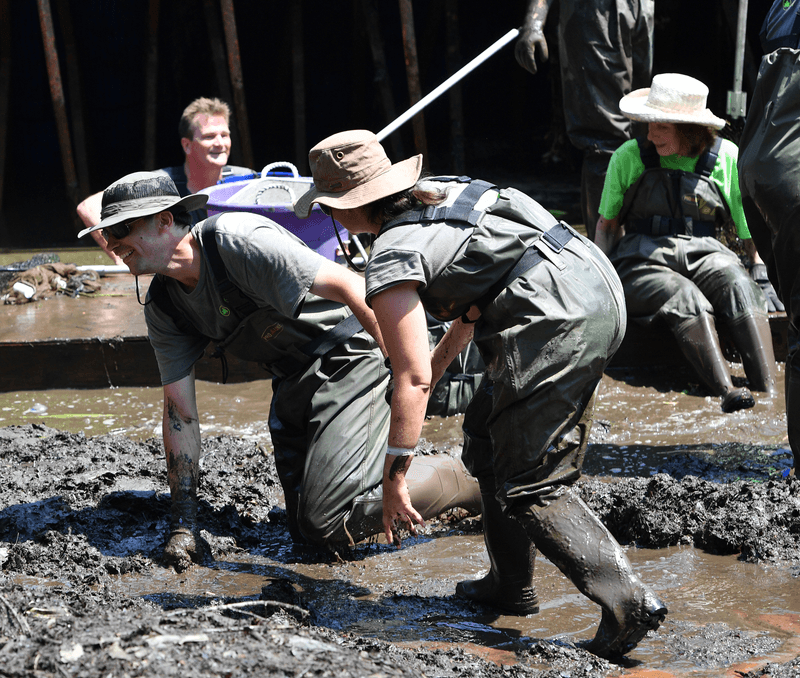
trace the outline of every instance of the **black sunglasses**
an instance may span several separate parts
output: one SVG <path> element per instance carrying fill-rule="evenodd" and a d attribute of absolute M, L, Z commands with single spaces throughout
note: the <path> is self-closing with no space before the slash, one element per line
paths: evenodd
<path fill-rule="evenodd" d="M 331 207 L 330 206 L 319 203 L 317 203 L 325 215 L 330 216 L 332 215 Z"/>
<path fill-rule="evenodd" d="M 109 236 L 113 236 L 115 239 L 120 240 L 128 236 L 131 230 L 131 226 L 137 220 L 131 220 L 127 221 L 124 221 L 102 229 L 102 233 L 106 240 L 109 240 Z"/>

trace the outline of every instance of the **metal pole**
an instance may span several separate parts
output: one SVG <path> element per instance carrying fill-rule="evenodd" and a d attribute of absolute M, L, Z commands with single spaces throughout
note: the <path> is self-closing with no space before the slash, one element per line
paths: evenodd
<path fill-rule="evenodd" d="M 734 118 L 744 117 L 746 113 L 746 92 L 742 91 L 743 68 L 746 36 L 746 26 L 747 18 L 748 0 L 739 0 L 739 10 L 738 14 L 734 74 L 733 90 L 728 92 L 727 111 L 728 115 Z"/>
<path fill-rule="evenodd" d="M 253 158 L 245 98 L 240 53 L 233 4 L 233 0 L 220 0 L 225 38 L 228 54 L 228 61 L 234 98 L 234 102 L 239 129 L 239 135 L 241 139 L 244 165 L 252 169 L 255 167 Z"/>
<path fill-rule="evenodd" d="M 10 5 L 9 0 L 0 0 L 0 208 L 2 204 L 4 179 L 5 171 L 6 147 L 8 132 L 8 107 L 10 87 L 11 67 L 11 54 Z"/>
<path fill-rule="evenodd" d="M 156 165 L 156 130 L 157 96 L 158 48 L 159 0 L 150 0 L 149 7 L 148 34 L 148 45 L 146 58 L 145 107 L 144 168 L 153 169 Z"/>
<path fill-rule="evenodd" d="M 489 47 L 441 84 L 377 134 L 378 140 L 382 140 L 409 119 L 469 73 L 504 46 L 516 38 L 519 33 L 519 29 L 512 29 Z"/>
<path fill-rule="evenodd" d="M 292 67 L 294 126 L 295 158 L 303 171 L 307 171 L 307 164 L 306 117 L 304 50 L 303 9 L 302 0 L 293 0 L 290 7 L 290 14 L 292 42 Z"/>
<path fill-rule="evenodd" d="M 399 0 L 404 51 L 410 100 L 413 105 L 421 99 L 421 90 L 412 5 L 410 0 Z M 424 120 L 421 116 L 413 119 L 413 127 L 416 152 L 422 154 L 425 161 L 427 161 L 427 147 Z"/>
<path fill-rule="evenodd" d="M 37 0 L 47 68 L 62 158 L 62 162 L 68 195 L 73 204 L 78 205 L 78 185 L 72 150 L 63 89 L 56 48 L 52 17 L 49 0 Z"/>

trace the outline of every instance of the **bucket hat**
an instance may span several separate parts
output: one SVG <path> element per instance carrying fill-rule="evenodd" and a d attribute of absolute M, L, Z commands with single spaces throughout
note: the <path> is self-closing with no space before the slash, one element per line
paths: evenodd
<path fill-rule="evenodd" d="M 708 86 L 693 77 L 675 73 L 666 73 L 653 76 L 651 87 L 635 90 L 622 98 L 619 103 L 620 111 L 630 119 L 643 122 L 690 123 L 708 126 L 720 130 L 726 125 L 725 120 L 714 115 L 707 107 Z"/>
<path fill-rule="evenodd" d="M 391 163 L 375 134 L 366 130 L 351 130 L 330 136 L 312 148 L 309 153 L 309 161 L 314 185 L 293 204 L 295 214 L 303 220 L 308 217 L 314 203 L 318 203 L 339 209 L 355 208 L 412 187 L 419 177 L 422 169 L 422 155 L 417 155 L 395 164 Z"/>
<path fill-rule="evenodd" d="M 186 211 L 191 211 L 204 207 L 208 199 L 206 194 L 193 194 L 181 197 L 172 179 L 163 172 L 136 172 L 125 176 L 110 185 L 103 193 L 102 199 L 101 222 L 83 230 L 78 235 L 78 239 L 92 232 L 118 223 L 156 214 L 166 210 L 173 211 L 179 207 Z"/>

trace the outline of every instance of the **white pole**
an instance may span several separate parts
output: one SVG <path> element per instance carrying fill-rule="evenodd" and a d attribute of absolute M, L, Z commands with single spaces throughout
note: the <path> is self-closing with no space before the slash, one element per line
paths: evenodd
<path fill-rule="evenodd" d="M 383 139 L 412 117 L 422 109 L 499 50 L 509 42 L 516 38 L 519 33 L 519 29 L 512 29 L 480 54 L 415 104 L 393 122 L 376 134 L 379 141 Z"/>

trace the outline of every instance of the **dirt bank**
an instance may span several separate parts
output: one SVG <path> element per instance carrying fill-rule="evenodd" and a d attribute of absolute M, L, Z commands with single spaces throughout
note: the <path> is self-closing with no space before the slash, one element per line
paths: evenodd
<path fill-rule="evenodd" d="M 383 589 L 366 593 L 344 574 L 363 568 L 385 568 L 393 550 L 381 544 L 361 547 L 348 564 L 335 563 L 328 554 L 289 546 L 282 495 L 269 448 L 258 443 L 230 437 L 207 437 L 203 442 L 202 521 L 216 561 L 211 570 L 220 576 L 233 567 L 256 574 L 270 582 L 251 595 L 220 595 L 191 585 L 198 572 L 175 576 L 158 562 L 169 506 L 160 441 L 135 442 L 121 436 L 86 437 L 35 424 L 0 428 L 0 675 L 161 676 L 177 675 L 216 676 L 268 675 L 317 676 L 600 676 L 635 670 L 635 666 L 615 666 L 584 651 L 580 644 L 548 639 L 519 639 L 489 661 L 458 647 L 461 630 L 477 615 L 475 607 L 454 597 L 450 582 L 438 580 L 407 581 L 388 568 Z M 800 480 L 781 478 L 782 456 L 754 448 L 742 448 L 716 459 L 691 454 L 671 459 L 669 472 L 642 478 L 586 477 L 579 491 L 621 542 L 653 549 L 687 543 L 718 554 L 738 554 L 743 561 L 778 563 L 798 578 L 800 570 Z M 676 653 L 695 654 L 707 666 L 724 666 L 769 652 L 778 642 L 767 635 L 743 634 L 726 627 L 681 625 L 675 622 L 661 628 L 658 638 Z M 353 633 L 376 619 L 434 627 L 446 618 L 437 633 L 445 650 L 403 642 L 389 643 L 369 633 Z M 455 514 L 428 527 L 425 539 L 480 532 L 480 520 Z M 746 675 L 795 676 L 800 672 L 800 657 L 792 662 L 757 669 Z M 136 581 L 167 580 L 163 595 L 139 595 Z M 331 576 L 322 581 L 306 575 L 308 563 L 328 563 Z M 735 472 L 746 480 L 716 481 Z"/>

